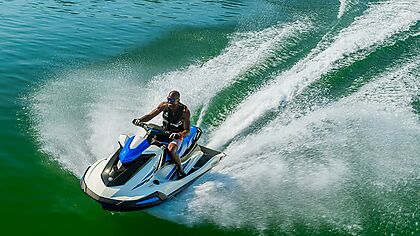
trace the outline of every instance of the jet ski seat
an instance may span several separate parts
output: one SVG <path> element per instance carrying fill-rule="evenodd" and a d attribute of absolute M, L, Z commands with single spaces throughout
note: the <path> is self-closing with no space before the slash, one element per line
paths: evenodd
<path fill-rule="evenodd" d="M 181 159 L 181 162 L 185 161 L 183 159 L 195 145 L 195 140 L 197 140 L 201 134 L 201 130 L 196 126 L 192 126 L 190 129 L 190 134 L 182 139 L 181 147 L 178 147 L 177 153 Z M 172 162 L 172 159 L 170 158 L 169 153 L 166 153 L 166 162 Z M 160 143 L 167 145 L 168 145 L 168 143 L 162 142 Z"/>

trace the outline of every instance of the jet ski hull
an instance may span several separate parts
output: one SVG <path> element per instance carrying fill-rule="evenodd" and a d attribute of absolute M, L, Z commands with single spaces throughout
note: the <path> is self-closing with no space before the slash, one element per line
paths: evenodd
<path fill-rule="evenodd" d="M 104 197 L 98 195 L 88 188 L 85 181 L 84 175 L 80 182 L 81 187 L 84 192 L 90 197 L 96 201 L 101 205 L 104 210 L 113 211 L 121 211 L 119 212 L 128 211 L 134 211 L 146 209 L 155 206 L 162 204 L 163 202 L 167 200 L 167 196 L 160 192 L 156 192 L 146 197 L 141 198 L 137 200 L 117 200 Z"/>
<path fill-rule="evenodd" d="M 106 210 L 117 211 L 132 211 L 146 209 L 163 203 L 172 198 L 186 188 L 201 176 L 213 168 L 226 154 L 198 145 L 195 145 L 192 149 L 183 163 L 183 167 L 187 172 L 187 176 L 178 180 L 174 174 L 176 167 L 172 164 L 168 164 L 153 172 L 153 174 L 146 174 L 147 170 L 147 165 L 158 165 L 159 161 L 155 159 L 145 164 L 144 170 L 139 170 L 137 174 L 130 180 L 126 184 L 118 186 L 106 186 L 100 174 L 104 169 L 109 159 L 103 159 L 98 161 L 88 168 L 81 179 L 80 184 L 83 191 L 94 200 L 101 204 L 102 208 Z"/>

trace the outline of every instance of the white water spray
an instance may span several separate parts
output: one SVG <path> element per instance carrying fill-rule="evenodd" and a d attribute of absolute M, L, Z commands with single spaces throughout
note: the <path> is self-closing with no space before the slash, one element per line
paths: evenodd
<path fill-rule="evenodd" d="M 337 17 L 337 18 L 341 18 L 344 14 L 346 9 L 347 4 L 347 0 L 340 0 L 340 4 L 339 11 Z"/>
<path fill-rule="evenodd" d="M 212 135 L 210 139 L 209 146 L 218 148 L 222 145 L 227 143 L 237 135 L 254 123 L 256 120 L 268 111 L 278 108 L 282 103 L 290 101 L 298 94 L 310 84 L 317 80 L 326 73 L 339 66 L 340 61 L 346 57 L 351 57 L 356 53 L 354 60 L 360 59 L 363 55 L 367 54 L 378 45 L 382 44 L 387 40 L 392 40 L 391 37 L 399 32 L 407 30 L 420 19 L 420 12 L 416 10 L 420 8 L 420 1 L 389 1 L 373 5 L 363 16 L 358 18 L 347 28 L 341 31 L 330 45 L 325 50 L 321 51 L 317 48 L 307 57 L 299 62 L 291 69 L 282 73 L 272 82 L 251 96 L 238 106 L 238 107 Z M 319 47 L 324 47 L 325 42 L 321 42 Z"/>
<path fill-rule="evenodd" d="M 394 221 L 401 214 L 399 206 L 404 205 L 404 201 L 415 201 L 416 197 L 402 194 L 407 185 L 400 185 L 419 177 L 420 162 L 417 148 L 420 144 L 420 126 L 416 117 L 409 108 L 413 97 L 417 95 L 419 83 L 416 79 L 419 72 L 416 65 L 418 58 L 397 68 L 393 68 L 379 76 L 356 93 L 347 98 L 311 113 L 286 125 L 276 120 L 267 125 L 264 129 L 228 146 L 225 151 L 229 155 L 213 171 L 202 178 L 195 185 L 172 202 L 151 210 L 153 214 L 178 222 L 193 224 L 209 221 L 221 226 L 237 228 L 251 226 L 263 232 L 268 229 L 293 235 L 297 223 L 316 228 L 326 225 L 339 232 L 357 235 L 364 231 L 362 224 L 364 215 L 358 205 L 367 200 L 358 198 L 359 190 L 379 203 L 373 211 L 382 215 L 384 221 L 391 220 L 400 227 L 407 227 L 408 221 Z M 399 96 L 404 102 L 392 100 L 381 100 L 381 98 Z M 389 192 L 400 191 L 400 198 L 396 199 Z M 416 213 L 407 211 L 407 215 Z"/>
<path fill-rule="evenodd" d="M 298 40 L 300 34 L 310 28 L 306 22 L 300 21 L 293 23 L 274 26 L 257 32 L 239 33 L 233 35 L 230 43 L 221 55 L 215 57 L 206 62 L 196 64 L 180 70 L 157 76 L 146 84 L 135 83 L 135 76 L 130 69 L 130 65 L 111 65 L 111 68 L 101 69 L 89 69 L 74 71 L 48 82 L 31 95 L 31 109 L 35 127 L 42 150 L 57 159 L 65 168 L 80 176 L 86 168 L 96 160 L 110 155 L 116 146 L 116 139 L 118 135 L 134 129 L 131 123 L 132 119 L 148 112 L 164 99 L 170 90 L 177 89 L 182 93 L 181 100 L 186 103 L 193 112 L 208 102 L 219 91 L 235 81 L 238 77 L 253 67 L 265 62 L 269 56 L 287 46 L 286 42 Z"/>

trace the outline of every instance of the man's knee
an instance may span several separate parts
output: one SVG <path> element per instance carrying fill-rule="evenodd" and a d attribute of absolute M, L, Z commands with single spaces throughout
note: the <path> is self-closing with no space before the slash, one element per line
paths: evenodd
<path fill-rule="evenodd" d="M 168 147 L 169 152 L 174 153 L 177 149 L 177 145 L 172 143 L 170 143 Z"/>

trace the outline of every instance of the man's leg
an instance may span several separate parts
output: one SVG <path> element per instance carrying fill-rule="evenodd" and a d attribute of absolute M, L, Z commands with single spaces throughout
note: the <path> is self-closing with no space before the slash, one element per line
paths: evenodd
<path fill-rule="evenodd" d="M 169 149 L 171 159 L 173 160 L 178 169 L 179 173 L 183 173 L 183 172 L 180 159 L 177 153 L 176 152 L 178 147 L 176 143 L 172 142 L 170 142 L 168 147 L 168 151 Z"/>

